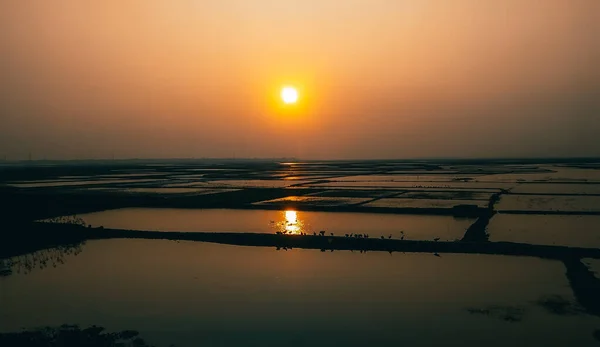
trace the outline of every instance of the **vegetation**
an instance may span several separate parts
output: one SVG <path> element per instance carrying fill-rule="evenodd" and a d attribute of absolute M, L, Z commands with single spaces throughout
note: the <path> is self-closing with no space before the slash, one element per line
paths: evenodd
<path fill-rule="evenodd" d="M 11 333 L 0 333 L 0 346 L 7 347 L 69 347 L 73 346 L 108 347 L 152 347 L 139 337 L 138 331 L 129 330 L 111 333 L 105 332 L 104 327 L 93 326 L 83 329 L 76 325 L 63 325 L 59 327 L 46 327 L 33 330 Z"/>
<path fill-rule="evenodd" d="M 85 227 L 87 225 L 84 219 L 75 215 L 71 215 L 73 216 L 60 216 L 52 218 L 45 220 L 45 222 L 52 223 L 65 224 L 76 225 Z"/>

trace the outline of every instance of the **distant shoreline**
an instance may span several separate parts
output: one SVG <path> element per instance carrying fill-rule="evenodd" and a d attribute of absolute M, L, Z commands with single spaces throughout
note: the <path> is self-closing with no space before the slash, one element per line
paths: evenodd
<path fill-rule="evenodd" d="M 187 163 L 192 162 L 271 162 L 305 162 L 309 163 L 320 162 L 418 162 L 445 163 L 533 163 L 571 163 L 575 162 L 580 163 L 600 163 L 600 157 L 501 157 L 479 158 L 408 158 L 386 159 L 311 159 L 289 158 L 282 158 L 129 158 L 107 159 L 56 159 L 14 160 L 0 160 L 0 166 L 5 165 L 23 165 L 50 164 L 88 164 L 133 163 L 168 163 L 183 162 Z"/>

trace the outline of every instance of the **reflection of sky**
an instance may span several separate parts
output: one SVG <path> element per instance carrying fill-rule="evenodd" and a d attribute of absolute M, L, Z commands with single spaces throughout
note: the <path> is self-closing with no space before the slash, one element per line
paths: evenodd
<path fill-rule="evenodd" d="M 457 345 L 480 346 L 480 341 L 490 341 L 486 347 L 517 345 L 525 339 L 550 346 L 593 346 L 592 332 L 599 328 L 597 316 L 551 316 L 531 303 L 541 297 L 554 293 L 575 302 L 562 262 L 533 258 L 480 255 L 444 254 L 440 259 L 430 254 L 371 252 L 364 254 L 346 251 L 324 252 L 299 249 L 285 252 L 263 247 L 243 247 L 197 242 L 174 242 L 159 240 L 118 239 L 88 242 L 76 259 L 67 259 L 64 265 L 0 279 L 1 304 L 0 331 L 17 331 L 24 327 L 78 323 L 86 327 L 95 323 L 115 330 L 136 329 L 147 342 L 159 346 L 197 346 L 200 340 L 204 345 L 233 346 L 299 346 L 436 346 L 470 337 Z M 485 308 L 500 305 L 526 308 L 525 319 L 518 323 L 508 323 L 497 318 L 470 314 L 468 308 Z M 298 218 L 303 219 L 306 213 L 298 212 Z M 284 220 L 285 213 L 281 211 L 277 213 Z M 518 283 L 518 290 L 508 289 Z"/>
<path fill-rule="evenodd" d="M 108 228 L 156 231 L 198 232 L 271 233 L 286 231 L 287 222 L 285 211 L 263 210 L 208 209 L 204 210 L 168 208 L 125 208 L 79 215 L 87 224 Z M 368 233 L 373 237 L 388 236 L 392 234 L 395 239 L 404 235 L 408 240 L 431 240 L 437 237 L 449 241 L 462 238 L 467 228 L 473 223 L 475 219 L 455 219 L 451 216 L 407 215 L 360 213 L 296 211 L 296 222 L 297 232 L 304 232 L 311 235 L 316 231 L 325 230 L 339 236 L 352 233 Z"/>

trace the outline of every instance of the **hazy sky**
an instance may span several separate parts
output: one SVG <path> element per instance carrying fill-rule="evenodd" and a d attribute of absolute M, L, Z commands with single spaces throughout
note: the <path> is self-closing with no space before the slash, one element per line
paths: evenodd
<path fill-rule="evenodd" d="M 1 0 L 0 5 L 0 158 L 25 159 L 30 151 L 35 158 L 62 159 L 81 158 L 186 157 L 267 157 L 294 156 L 306 159 L 529 156 L 577 156 L 600 155 L 600 0 L 187 0 Z M 277 99 L 279 90 L 286 83 L 300 88 L 300 102 L 293 107 L 283 107 Z"/>

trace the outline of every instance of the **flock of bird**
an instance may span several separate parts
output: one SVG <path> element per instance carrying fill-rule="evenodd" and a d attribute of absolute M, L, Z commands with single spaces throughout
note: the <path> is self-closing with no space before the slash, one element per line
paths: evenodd
<path fill-rule="evenodd" d="M 369 234 L 359 234 L 352 233 L 343 235 L 347 238 L 354 238 L 365 239 L 369 238 Z M 324 236 L 327 232 L 324 230 L 318 232 L 313 232 L 313 236 Z M 295 234 L 291 231 L 277 231 L 276 234 L 282 235 L 289 234 Z M 292 250 L 292 247 L 288 246 L 286 247 L 277 247 L 277 251 L 278 250 L 282 249 L 286 251 L 289 249 Z M 405 240 L 405 235 L 404 231 L 400 231 L 401 236 L 399 240 Z M 437 237 L 432 240 L 435 242 L 439 241 L 441 238 Z M 437 257 L 441 257 L 439 253 L 435 252 L 433 255 Z M 309 234 L 301 231 L 300 235 L 304 236 Z M 391 234 L 387 236 L 388 239 L 392 239 L 393 235 Z M 385 236 L 380 236 L 381 240 L 385 240 L 386 238 Z M 360 250 L 361 253 L 366 253 L 366 250 Z M 334 233 L 330 232 L 330 236 L 334 236 Z M 330 243 L 334 239 L 329 239 Z M 325 248 L 320 251 L 325 252 Z M 392 255 L 392 250 L 388 252 Z M 333 252 L 333 248 L 329 251 Z"/>
<path fill-rule="evenodd" d="M 346 238 L 365 238 L 365 239 L 370 237 L 369 234 L 357 234 L 352 233 L 348 234 L 344 234 Z M 284 235 L 289 234 L 289 235 L 296 234 L 292 231 L 276 231 L 276 234 L 280 235 Z M 326 232 L 325 230 L 322 230 L 317 233 L 318 232 L 313 232 L 313 236 L 325 236 Z M 405 236 L 404 231 L 400 231 L 401 235 L 400 240 L 404 240 Z M 304 236 L 308 235 L 307 233 L 303 232 L 302 232 L 298 235 Z M 386 238 L 391 239 L 392 239 L 392 234 L 391 234 Z M 334 232 L 330 232 L 330 236 L 334 236 Z M 381 235 L 380 239 L 385 239 L 385 237 Z M 433 241 L 437 241 L 441 238 L 437 238 Z"/>

